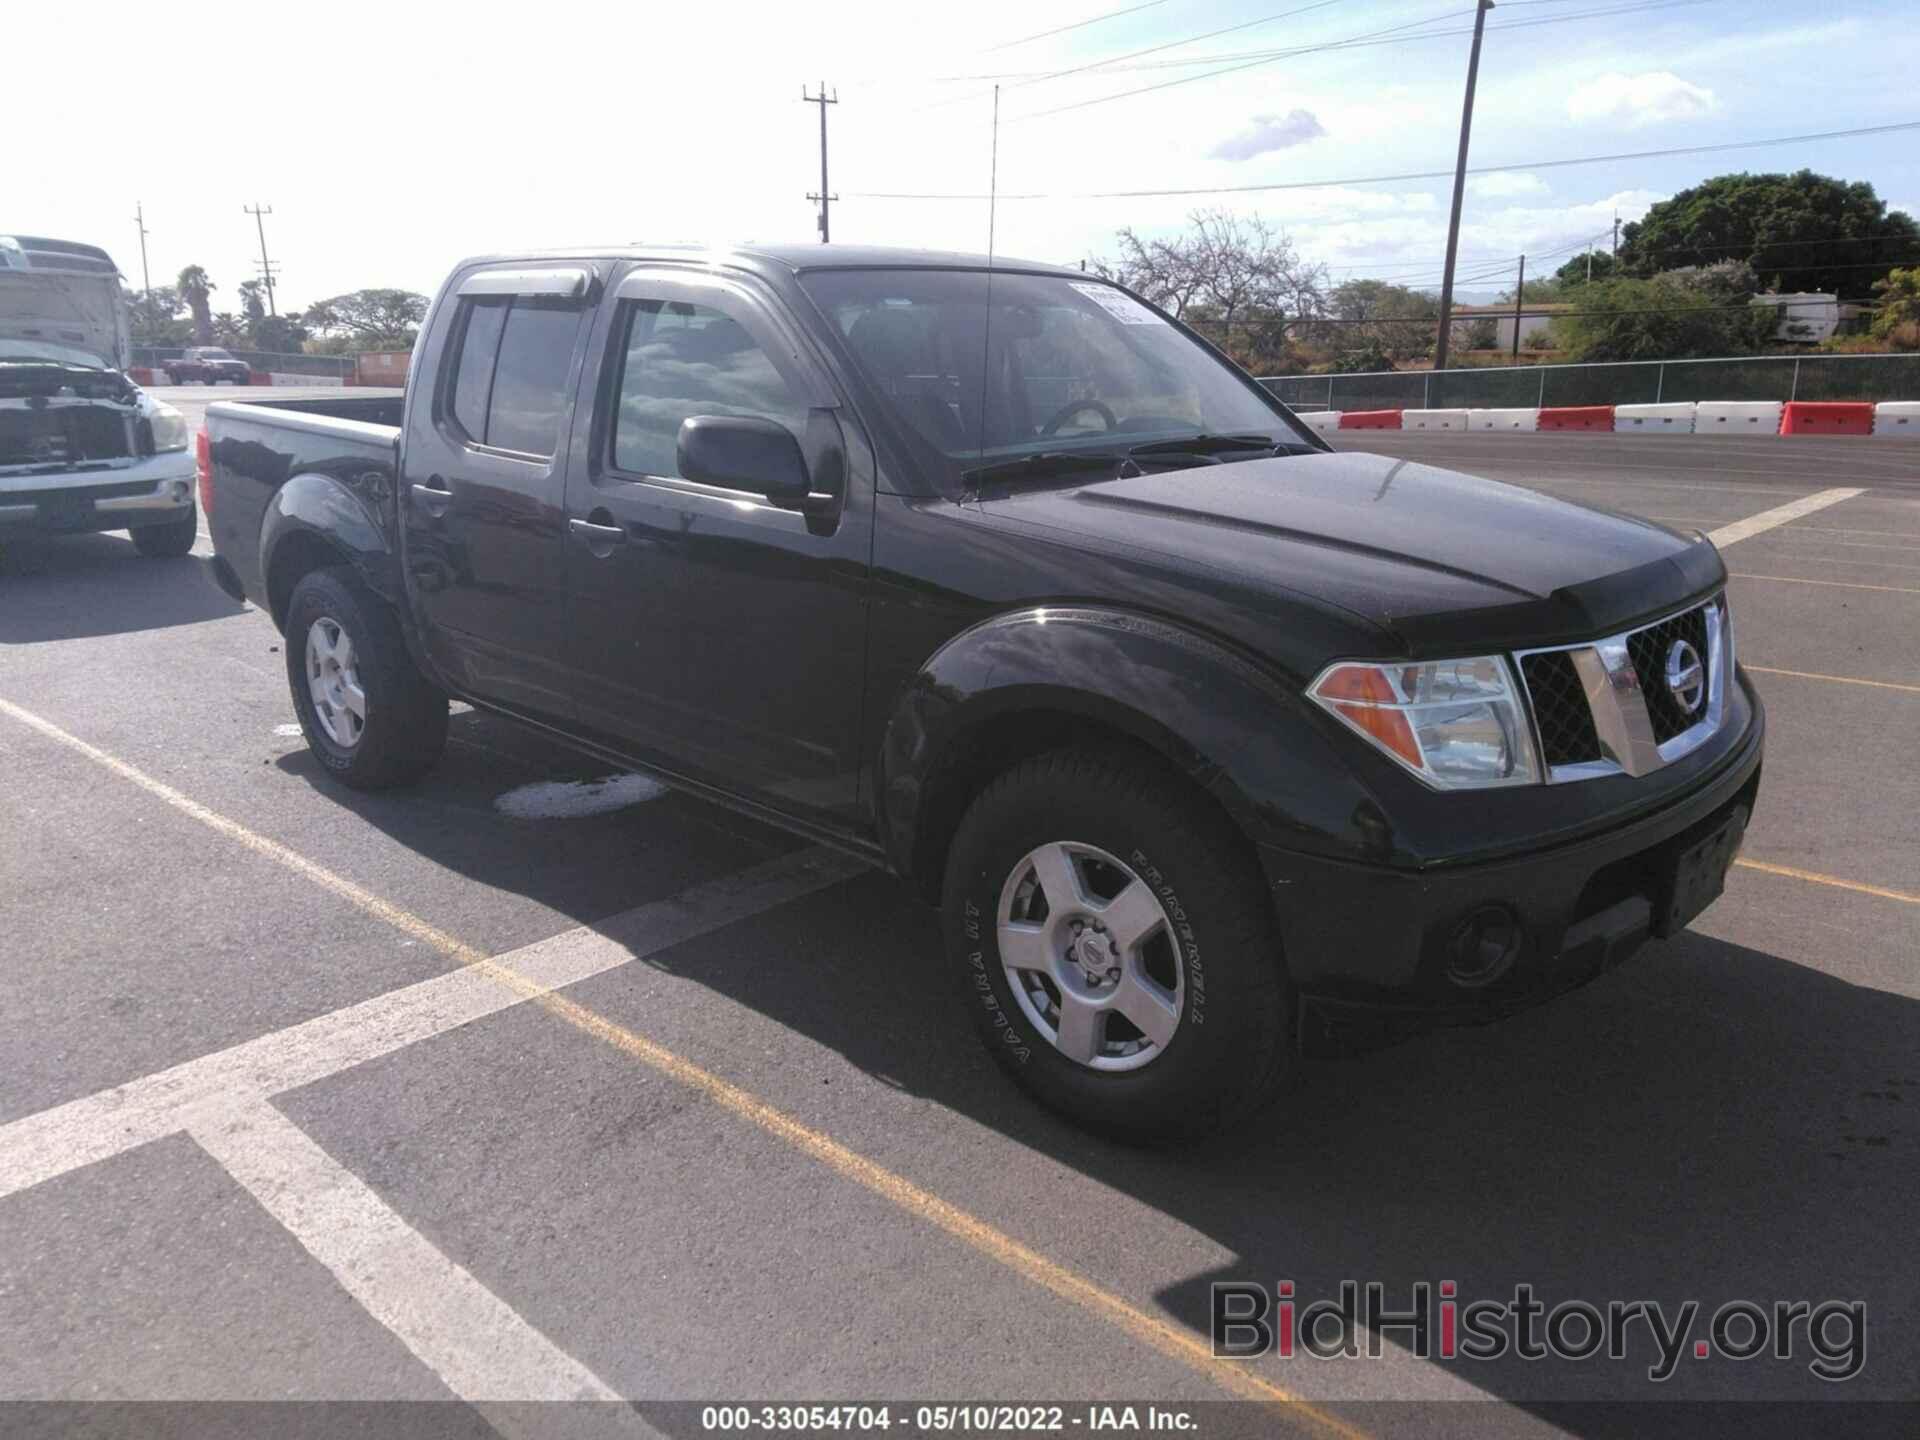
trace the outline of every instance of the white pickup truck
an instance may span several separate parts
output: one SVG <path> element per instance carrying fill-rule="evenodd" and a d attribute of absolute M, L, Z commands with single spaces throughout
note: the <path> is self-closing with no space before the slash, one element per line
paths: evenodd
<path fill-rule="evenodd" d="M 180 412 L 141 391 L 124 373 L 131 353 L 128 315 L 117 268 L 106 252 L 94 246 L 20 235 L 0 235 L 0 543 L 12 535 L 127 530 L 140 554 L 153 557 L 185 556 L 195 543 L 194 463 L 187 424 Z"/>

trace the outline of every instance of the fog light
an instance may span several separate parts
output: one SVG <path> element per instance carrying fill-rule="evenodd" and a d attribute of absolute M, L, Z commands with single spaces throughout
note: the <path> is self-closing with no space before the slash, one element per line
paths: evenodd
<path fill-rule="evenodd" d="M 172 498 L 177 503 L 185 503 L 189 493 L 189 484 L 184 481 L 174 481 L 171 486 Z"/>
<path fill-rule="evenodd" d="M 1467 988 L 1482 988 L 1506 974 L 1518 957 L 1522 944 L 1522 932 L 1517 916 L 1506 906 L 1486 905 L 1469 914 L 1456 929 L 1448 947 L 1447 977 L 1452 983 Z"/>

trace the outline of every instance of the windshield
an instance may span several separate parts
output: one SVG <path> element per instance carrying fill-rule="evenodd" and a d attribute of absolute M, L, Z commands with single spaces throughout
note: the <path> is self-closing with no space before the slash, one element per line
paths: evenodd
<path fill-rule="evenodd" d="M 188 351 L 189 356 L 200 359 L 215 360 L 230 360 L 234 358 L 227 350 L 216 348 L 202 348 Z"/>
<path fill-rule="evenodd" d="M 79 366 L 96 369 L 115 368 L 110 361 L 88 349 L 79 346 L 0 335 L 0 361 L 42 361 Z"/>
<path fill-rule="evenodd" d="M 1261 435 L 1281 444 L 1313 444 L 1244 378 L 1162 318 L 1114 286 L 1095 280 L 996 272 L 991 277 L 991 327 L 986 326 L 989 275 L 984 271 L 842 270 L 803 275 L 802 285 L 841 335 L 865 379 L 892 410 L 945 486 L 959 487 L 963 473 L 987 464 L 1062 450 L 1108 452 L 1118 457 L 1143 442 L 1203 435 Z"/>

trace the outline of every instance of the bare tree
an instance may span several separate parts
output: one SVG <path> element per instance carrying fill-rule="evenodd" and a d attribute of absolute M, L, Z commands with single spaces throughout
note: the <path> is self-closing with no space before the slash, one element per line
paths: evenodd
<path fill-rule="evenodd" d="M 1279 356 L 1289 322 L 1324 314 L 1328 276 L 1324 266 L 1304 262 L 1289 237 L 1259 216 L 1241 216 L 1224 209 L 1191 213 L 1186 232 L 1172 238 L 1144 239 L 1129 227 L 1117 233 L 1118 256 L 1091 261 L 1094 271 L 1129 287 L 1189 323 L 1218 325 L 1221 345 L 1246 362 Z M 1235 349 L 1235 323 L 1242 327 L 1241 345 Z"/>

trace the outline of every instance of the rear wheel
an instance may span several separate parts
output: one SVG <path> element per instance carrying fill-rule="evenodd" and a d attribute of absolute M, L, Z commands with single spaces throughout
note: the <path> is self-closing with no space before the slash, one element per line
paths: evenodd
<path fill-rule="evenodd" d="M 1154 1144 L 1199 1137 L 1239 1121 L 1276 1092 L 1288 1068 L 1290 995 L 1261 875 L 1229 823 L 1183 781 L 1131 753 L 1072 749 L 1027 760 L 986 787 L 964 816 L 950 850 L 943 907 L 949 954 L 963 973 L 975 1022 L 995 1059 L 1033 1097 L 1089 1129 L 1124 1140 Z"/>
<path fill-rule="evenodd" d="M 195 510 L 190 506 L 185 515 L 177 520 L 156 525 L 134 527 L 129 532 L 130 538 L 138 554 L 148 558 L 179 558 L 189 554 L 197 537 L 197 523 Z"/>
<path fill-rule="evenodd" d="M 311 571 L 296 584 L 288 604 L 284 634 L 290 686 L 296 711 L 310 749 L 331 775 L 356 788 L 377 789 L 412 782 L 433 766 L 444 748 L 448 724 L 448 699 L 429 684 L 412 662 L 393 612 L 346 567 Z"/>

